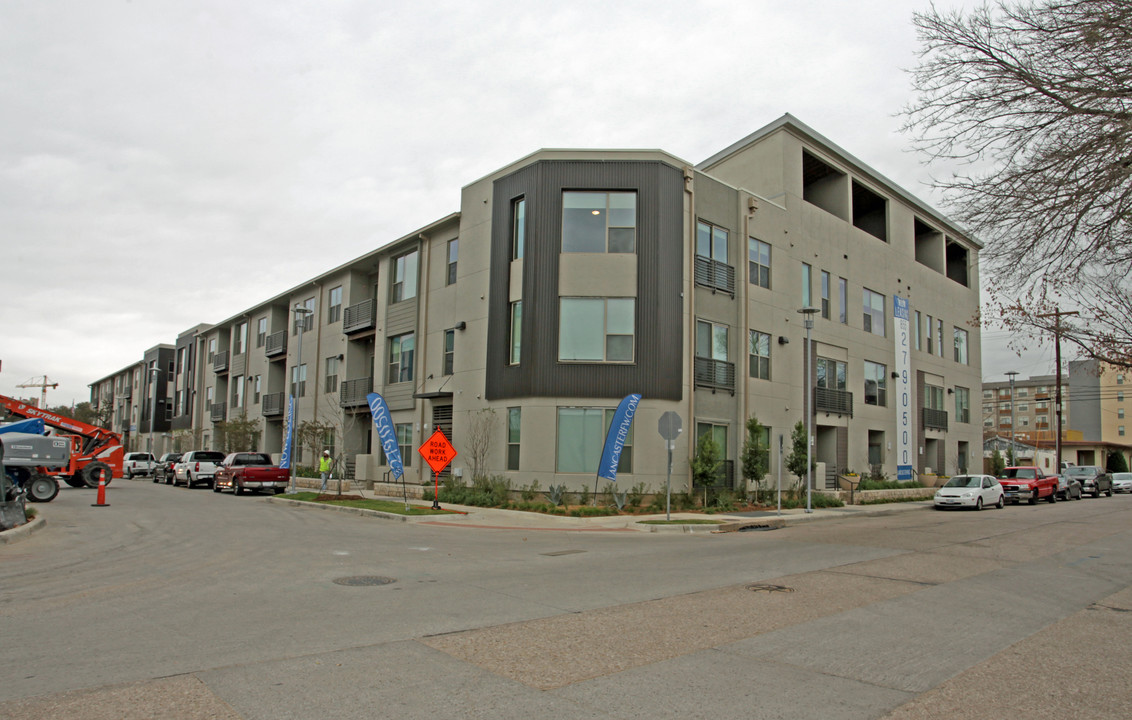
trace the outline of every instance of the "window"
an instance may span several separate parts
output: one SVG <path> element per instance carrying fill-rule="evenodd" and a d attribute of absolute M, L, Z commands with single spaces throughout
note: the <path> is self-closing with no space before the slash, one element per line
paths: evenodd
<path fill-rule="evenodd" d="M 749 334 L 749 377 L 758 379 L 769 380 L 770 348 L 771 348 L 770 335 L 752 329 Z"/>
<path fill-rule="evenodd" d="M 244 376 L 235 376 L 232 380 L 232 408 L 238 408 L 243 407 L 244 391 Z"/>
<path fill-rule="evenodd" d="M 507 467 L 508 470 L 519 470 L 521 429 L 521 408 L 517 407 L 510 407 L 508 411 Z"/>
<path fill-rule="evenodd" d="M 1118 419 L 1124 419 L 1125 417 L 1125 409 L 1123 408 L 1118 408 L 1117 415 L 1118 413 Z"/>
<path fill-rule="evenodd" d="M 942 319 L 937 319 L 937 329 L 938 351 L 939 357 L 944 357 L 944 325 Z"/>
<path fill-rule="evenodd" d="M 560 312 L 559 361 L 632 362 L 634 358 L 635 314 L 635 298 L 560 298 Z"/>
<path fill-rule="evenodd" d="M 264 347 L 266 341 L 267 329 L 267 318 L 265 317 L 257 320 L 256 348 Z"/>
<path fill-rule="evenodd" d="M 1019 403 L 1016 408 L 1018 412 L 1029 412 L 1028 403 Z"/>
<path fill-rule="evenodd" d="M 1020 418 L 1020 425 L 1023 427 L 1028 427 L 1029 425 L 1029 418 L 1027 417 L 1024 417 Z"/>
<path fill-rule="evenodd" d="M 208 343 L 207 360 L 207 364 L 212 364 L 215 355 L 217 350 L 217 339 L 214 337 L 209 339 Z M 135 388 L 136 386 L 136 379 L 135 381 Z"/>
<path fill-rule="evenodd" d="M 1028 397 L 1029 392 L 1027 388 L 1023 387 L 1018 389 L 1018 396 L 1021 397 Z"/>
<path fill-rule="evenodd" d="M 296 306 L 307 312 L 295 312 L 294 322 L 292 332 L 293 335 L 297 335 L 301 321 L 303 331 L 306 332 L 313 330 L 314 314 L 316 305 L 315 298 L 311 297 Z"/>
<path fill-rule="evenodd" d="M 583 473 L 597 473 L 606 436 L 616 410 L 604 408 L 558 408 L 556 472 Z M 617 473 L 632 473 L 633 428 L 624 442 Z"/>
<path fill-rule="evenodd" d="M 516 301 L 511 304 L 510 333 L 510 364 L 514 365 L 519 364 L 521 357 L 522 321 L 522 301 Z"/>
<path fill-rule="evenodd" d="M 710 435 L 720 449 L 720 458 L 726 461 L 728 457 L 728 426 L 706 422 L 696 422 L 696 438 L 698 443 L 699 439 L 706 435 Z"/>
<path fill-rule="evenodd" d="M 307 366 L 305 363 L 291 368 L 291 393 L 293 397 L 298 398 L 305 397 L 305 387 L 307 376 Z"/>
<path fill-rule="evenodd" d="M 512 202 L 512 259 L 522 259 L 524 256 L 525 244 L 525 198 L 518 198 Z"/>
<path fill-rule="evenodd" d="M 391 337 L 389 347 L 389 357 L 387 379 L 387 384 L 393 384 L 403 382 L 409 382 L 413 380 L 413 367 L 415 340 L 414 333 L 408 333 Z"/>
<path fill-rule="evenodd" d="M 337 322 L 341 319 L 342 309 L 343 289 L 340 285 L 329 290 L 329 297 L 327 321 L 328 324 Z"/>
<path fill-rule="evenodd" d="M 847 382 L 847 365 L 843 362 L 819 357 L 816 361 L 817 380 L 816 386 L 820 388 L 845 391 Z"/>
<path fill-rule="evenodd" d="M 955 362 L 966 365 L 968 362 L 968 331 L 958 328 L 954 328 L 954 358 Z"/>
<path fill-rule="evenodd" d="M 337 434 L 335 430 L 333 428 L 325 430 L 322 440 L 323 450 L 329 451 L 332 458 L 336 456 L 336 440 Z"/>
<path fill-rule="evenodd" d="M 412 458 L 414 454 L 412 446 L 412 423 L 403 423 L 401 424 L 395 424 L 395 430 L 403 467 L 410 467 Z"/>
<path fill-rule="evenodd" d="M 931 315 L 926 315 L 926 322 L 925 332 L 926 336 L 926 350 L 928 354 L 934 354 L 933 327 L 933 320 Z"/>
<path fill-rule="evenodd" d="M 1122 374 L 1117 374 L 1116 378 L 1116 382 L 1119 386 L 1120 385 L 1124 384 L 1124 375 Z"/>
<path fill-rule="evenodd" d="M 810 265 L 803 263 L 801 280 L 802 286 L 802 306 L 807 308 L 812 306 L 812 269 Z"/>
<path fill-rule="evenodd" d="M 754 238 L 749 238 L 749 282 L 754 285 L 769 289 L 770 285 L 770 245 Z"/>
<path fill-rule="evenodd" d="M 1117 401 L 1119 402 L 1123 402 L 1124 400 L 1124 395 L 1123 391 L 1118 391 L 1117 394 Z"/>
<path fill-rule="evenodd" d="M 235 350 L 234 354 L 239 355 L 246 353 L 248 334 L 248 324 L 246 321 L 238 324 L 235 328 L 233 335 Z"/>
<path fill-rule="evenodd" d="M 1118 425 L 1118 435 L 1120 436 L 1124 436 L 1125 434 L 1125 427 L 1124 425 L 1120 425 L 1119 427 Z"/>
<path fill-rule="evenodd" d="M 454 347 L 455 329 L 449 329 L 444 331 L 444 343 L 442 373 L 444 375 L 452 375 L 454 370 Z"/>
<path fill-rule="evenodd" d="M 924 407 L 929 409 L 943 411 L 944 409 L 944 388 L 939 386 L 925 385 L 924 403 Z"/>
<path fill-rule="evenodd" d="M 712 323 L 707 321 L 698 320 L 696 324 L 696 356 L 715 360 L 728 361 L 729 331 L 729 326 Z"/>
<path fill-rule="evenodd" d="M 632 192 L 588 192 L 566 191 L 563 196 L 562 252 L 605 253 L 634 253 L 636 232 L 636 194 Z"/>
<path fill-rule="evenodd" d="M 259 375 L 254 376 L 253 389 L 253 404 L 259 404 L 262 390 L 262 376 Z"/>
<path fill-rule="evenodd" d="M 887 369 L 886 365 L 864 360 L 864 389 L 865 405 L 887 406 Z"/>
<path fill-rule="evenodd" d="M 206 390 L 206 411 L 211 411 L 212 406 L 214 403 L 214 388 L 209 386 Z"/>
<path fill-rule="evenodd" d="M 885 296 L 865 288 L 863 292 L 863 327 L 865 331 L 881 336 L 885 336 Z"/>
<path fill-rule="evenodd" d="M 456 284 L 458 252 L 458 239 L 453 239 L 448 242 L 447 251 L 447 271 L 446 284 L 451 285 Z"/>
<path fill-rule="evenodd" d="M 922 350 L 922 340 L 921 317 L 920 311 L 916 310 L 914 313 L 913 323 L 914 346 L 916 350 Z"/>
<path fill-rule="evenodd" d="M 324 391 L 327 393 L 333 393 L 339 391 L 338 383 L 339 361 L 337 356 L 325 358 L 325 382 Z"/>
<path fill-rule="evenodd" d="M 954 391 L 955 399 L 955 408 L 956 422 L 965 423 L 970 423 L 970 391 L 968 388 L 956 386 Z"/>
<path fill-rule="evenodd" d="M 826 319 L 830 319 L 831 315 L 831 278 L 829 273 L 824 270 L 820 272 L 820 286 L 821 298 L 820 313 L 822 318 Z"/>
<path fill-rule="evenodd" d="M 848 311 L 847 288 L 847 280 L 844 278 L 839 278 L 838 284 L 839 298 L 839 322 L 842 324 L 847 324 Z"/>
<path fill-rule="evenodd" d="M 728 250 L 728 230 L 700 220 L 697 224 L 697 233 L 696 252 L 697 256 L 714 260 L 720 263 L 727 264 Z"/>
<path fill-rule="evenodd" d="M 418 252 L 415 250 L 393 259 L 393 277 L 391 302 L 395 303 L 415 298 L 417 290 L 418 258 Z"/>

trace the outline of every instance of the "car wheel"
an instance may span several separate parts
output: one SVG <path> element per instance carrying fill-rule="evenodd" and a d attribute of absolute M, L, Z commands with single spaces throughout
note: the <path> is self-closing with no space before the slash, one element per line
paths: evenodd
<path fill-rule="evenodd" d="M 218 483 L 214 482 L 212 488 L 213 493 L 217 493 L 221 492 L 221 489 Z"/>
<path fill-rule="evenodd" d="M 243 495 L 245 491 L 243 487 L 234 479 L 232 481 L 232 486 L 234 495 Z"/>
<path fill-rule="evenodd" d="M 1106 496 L 1108 497 L 1112 497 L 1113 496 L 1113 492 L 1111 488 L 1106 492 Z"/>
<path fill-rule="evenodd" d="M 1100 487 L 1096 487 L 1093 492 L 1093 496 L 1094 498 L 1098 498 L 1101 496 L 1101 492 L 1099 488 Z"/>
<path fill-rule="evenodd" d="M 1055 490 L 1054 492 L 1052 492 L 1048 498 L 1049 503 L 1053 504 L 1056 503 L 1057 499 L 1057 494 Z"/>
<path fill-rule="evenodd" d="M 1036 491 L 1032 492 L 1028 501 L 1029 505 L 1035 505 L 1037 502 L 1038 497 Z"/>
<path fill-rule="evenodd" d="M 981 511 L 983 505 L 981 497 L 979 497 L 976 502 L 975 509 L 976 512 Z"/>
<path fill-rule="evenodd" d="M 132 479 L 132 475 L 130 471 L 128 469 L 124 474 L 124 479 Z"/>
<path fill-rule="evenodd" d="M 1000 495 L 997 502 L 995 506 L 996 506 L 997 509 L 1003 509 L 1005 505 L 1004 496 Z"/>

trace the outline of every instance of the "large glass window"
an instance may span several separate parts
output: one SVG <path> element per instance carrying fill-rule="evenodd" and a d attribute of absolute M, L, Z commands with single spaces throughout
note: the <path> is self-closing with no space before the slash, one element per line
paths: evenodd
<path fill-rule="evenodd" d="M 816 361 L 816 386 L 821 388 L 845 391 L 847 383 L 847 365 L 843 362 L 819 357 Z"/>
<path fill-rule="evenodd" d="M 718 324 L 700 320 L 696 323 L 696 356 L 721 361 L 728 361 L 729 333 L 729 326 Z"/>
<path fill-rule="evenodd" d="M 965 329 L 954 328 L 954 358 L 955 362 L 966 365 L 968 362 L 968 333 Z"/>
<path fill-rule="evenodd" d="M 507 467 L 508 470 L 519 470 L 521 439 L 521 408 L 517 407 L 510 407 L 508 411 Z"/>
<path fill-rule="evenodd" d="M 305 397 L 305 389 L 307 377 L 307 366 L 304 362 L 304 364 L 297 366 L 291 368 L 291 395 L 296 398 Z"/>
<path fill-rule="evenodd" d="M 696 422 L 696 436 L 697 442 L 705 435 L 709 435 L 713 439 L 720 449 L 720 457 L 725 460 L 728 458 L 728 426 L 726 425 L 704 422 Z"/>
<path fill-rule="evenodd" d="M 865 288 L 863 292 L 863 327 L 865 331 L 882 336 L 885 336 L 885 296 Z"/>
<path fill-rule="evenodd" d="M 341 319 L 343 292 L 342 286 L 338 286 L 329 290 L 329 295 L 327 323 L 335 323 Z"/>
<path fill-rule="evenodd" d="M 259 348 L 264 347 L 266 341 L 267 329 L 267 317 L 257 319 L 256 347 Z"/>
<path fill-rule="evenodd" d="M 562 252 L 605 253 L 634 253 L 636 233 L 636 192 L 591 192 L 565 191 L 563 197 Z"/>
<path fill-rule="evenodd" d="M 325 382 L 324 391 L 328 393 L 338 392 L 339 388 L 338 383 L 339 361 L 337 356 L 325 358 Z"/>
<path fill-rule="evenodd" d="M 887 369 L 885 365 L 868 361 L 864 361 L 865 404 L 883 406 L 887 406 Z"/>
<path fill-rule="evenodd" d="M 310 312 L 293 312 L 294 320 L 292 331 L 293 336 L 297 334 L 301 323 L 304 333 L 313 330 L 314 314 L 316 303 L 315 297 L 311 297 L 297 304 L 298 307 Z"/>
<path fill-rule="evenodd" d="M 945 410 L 944 403 L 944 388 L 938 386 L 924 385 L 924 407 L 929 409 L 942 411 Z"/>
<path fill-rule="evenodd" d="M 242 408 L 244 405 L 244 390 L 245 380 L 243 376 L 238 375 L 233 377 L 231 385 L 232 389 L 232 408 Z"/>
<path fill-rule="evenodd" d="M 521 357 L 522 325 L 522 301 L 516 301 L 511 304 L 510 323 L 510 365 L 519 364 Z"/>
<path fill-rule="evenodd" d="M 699 221 L 697 225 L 697 237 L 696 252 L 697 256 L 714 260 L 720 263 L 727 264 L 728 252 L 728 230 L 705 222 Z"/>
<path fill-rule="evenodd" d="M 525 250 L 525 231 L 526 227 L 525 214 L 525 208 L 526 202 L 525 198 L 518 198 L 512 202 L 512 259 L 523 259 Z"/>
<path fill-rule="evenodd" d="M 749 238 L 749 282 L 754 285 L 770 289 L 770 256 L 771 248 L 769 244 L 753 238 Z"/>
<path fill-rule="evenodd" d="M 954 390 L 956 411 L 956 421 L 963 423 L 970 423 L 970 390 L 967 388 L 956 386 Z"/>
<path fill-rule="evenodd" d="M 246 321 L 237 324 L 233 335 L 235 350 L 235 355 L 240 355 L 246 352 L 248 337 L 248 324 Z"/>
<path fill-rule="evenodd" d="M 769 380 L 771 338 L 769 334 L 751 330 L 749 337 L 749 377 L 758 379 Z"/>
<path fill-rule="evenodd" d="M 395 303 L 414 298 L 417 292 L 418 258 L 418 251 L 413 251 L 393 259 L 393 276 L 391 301 Z"/>
<path fill-rule="evenodd" d="M 616 410 L 603 408 L 572 408 L 558 408 L 556 472 L 587 473 L 597 473 L 606 436 Z M 633 427 L 631 427 L 624 443 L 618 467 L 618 474 L 632 472 Z"/>
<path fill-rule="evenodd" d="M 414 333 L 408 333 L 391 337 L 389 347 L 389 357 L 387 379 L 387 384 L 393 384 L 403 382 L 409 382 L 413 380 L 413 367 L 415 343 Z"/>
<path fill-rule="evenodd" d="M 560 298 L 560 314 L 559 361 L 632 362 L 634 358 L 635 314 L 635 298 Z"/>

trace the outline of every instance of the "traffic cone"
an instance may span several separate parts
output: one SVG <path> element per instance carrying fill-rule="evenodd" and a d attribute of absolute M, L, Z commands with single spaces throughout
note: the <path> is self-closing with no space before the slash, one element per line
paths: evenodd
<path fill-rule="evenodd" d="M 97 502 L 91 506 L 96 507 L 105 507 L 110 505 L 105 501 L 106 489 L 105 476 L 100 474 L 100 477 L 97 495 Z"/>

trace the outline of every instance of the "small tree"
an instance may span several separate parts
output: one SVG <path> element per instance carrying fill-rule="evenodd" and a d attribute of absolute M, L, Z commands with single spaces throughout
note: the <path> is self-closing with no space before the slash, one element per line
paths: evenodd
<path fill-rule="evenodd" d="M 309 450 L 311 458 L 317 458 L 325 443 L 328 432 L 333 432 L 337 429 L 332 424 L 317 420 L 304 420 L 296 425 L 294 433 L 295 442 Z M 310 464 L 317 466 L 313 459 Z"/>
<path fill-rule="evenodd" d="M 721 447 L 712 437 L 710 433 L 705 433 L 699 437 L 693 458 L 689 461 L 694 484 L 705 488 L 704 505 L 707 506 L 707 490 L 715 485 L 719 478 L 719 471 L 723 463 Z"/>
<path fill-rule="evenodd" d="M 788 470 L 798 478 L 799 485 L 804 481 L 807 471 L 808 436 L 805 424 L 799 420 L 794 427 L 791 434 L 791 450 L 784 461 Z M 811 468 L 816 466 L 811 457 Z"/>
<path fill-rule="evenodd" d="M 1113 452 L 1108 454 L 1106 464 L 1106 469 L 1111 473 L 1121 473 L 1128 472 L 1128 464 L 1123 454 L 1119 452 Z"/>
<path fill-rule="evenodd" d="M 483 408 L 469 415 L 469 427 L 465 443 L 468 456 L 470 460 L 473 480 L 486 474 L 487 456 L 491 448 L 498 419 L 493 408 Z"/>
<path fill-rule="evenodd" d="M 760 499 L 762 481 L 768 471 L 769 449 L 764 442 L 765 428 L 756 417 L 751 417 L 746 422 L 747 436 L 742 449 L 741 456 L 742 472 L 744 479 L 755 482 L 756 496 L 756 502 Z"/>
<path fill-rule="evenodd" d="M 260 419 L 249 420 L 245 411 L 241 413 L 239 417 L 232 419 L 215 423 L 216 443 L 224 452 L 235 452 L 253 450 L 258 448 L 260 431 Z"/>
<path fill-rule="evenodd" d="M 995 446 L 991 460 L 991 474 L 999 478 L 1003 473 L 1006 466 L 1006 463 L 999 449 Z"/>

